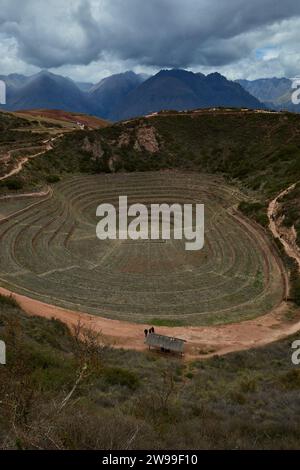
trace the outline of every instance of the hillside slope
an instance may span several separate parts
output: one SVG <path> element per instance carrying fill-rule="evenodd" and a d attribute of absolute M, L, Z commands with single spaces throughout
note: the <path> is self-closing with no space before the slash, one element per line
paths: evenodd
<path fill-rule="evenodd" d="M 80 126 L 84 126 L 91 129 L 96 129 L 108 126 L 109 122 L 95 116 L 89 115 L 82 113 L 78 113 L 52 109 L 29 109 L 31 110 L 16 111 L 14 114 L 18 116 L 23 117 L 27 119 L 32 118 L 41 122 L 47 122 L 50 124 L 65 125 L 69 124 L 71 127 L 75 128 Z"/>
<path fill-rule="evenodd" d="M 200 361 L 186 362 L 176 358 L 116 349 L 102 343 L 101 336 L 77 328 L 72 336 L 67 327 L 58 321 L 26 316 L 13 299 L 0 296 L 0 336 L 6 342 L 8 367 L 0 366 L 0 396 L 1 406 L 0 449 L 167 449 L 267 449 L 272 448 L 291 449 L 299 447 L 299 431 L 297 410 L 300 385 L 299 367 L 292 365 L 290 357 L 292 338 L 258 349 Z"/>
<path fill-rule="evenodd" d="M 288 113 L 274 113 L 254 111 L 220 110 L 204 110 L 182 113 L 171 112 L 161 113 L 148 118 L 142 118 L 114 125 L 98 131 L 77 133 L 68 136 L 57 146 L 57 157 L 66 148 L 78 155 L 90 156 L 100 171 L 137 171 L 176 168 L 182 168 L 214 173 L 223 173 L 229 177 L 239 179 L 250 188 L 272 194 L 300 176 L 300 116 Z"/>

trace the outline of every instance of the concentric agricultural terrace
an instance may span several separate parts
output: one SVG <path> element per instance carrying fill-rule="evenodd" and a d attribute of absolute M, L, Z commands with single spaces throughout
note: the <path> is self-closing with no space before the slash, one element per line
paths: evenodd
<path fill-rule="evenodd" d="M 48 194 L 41 197 L 0 200 L 0 284 L 11 290 L 48 303 L 109 318 L 147 323 L 158 322 L 169 325 L 201 325 L 243 320 L 265 313 L 280 303 L 284 290 L 280 262 L 263 232 L 233 209 L 241 199 L 241 194 L 216 177 L 191 173 L 170 172 L 86 176 L 78 177 L 56 184 Z M 99 241 L 96 236 L 96 208 L 100 203 L 109 202 L 117 205 L 119 195 L 128 195 L 128 203 L 205 203 L 205 248 L 199 251 L 184 251 L 184 240 L 156 241 Z"/>

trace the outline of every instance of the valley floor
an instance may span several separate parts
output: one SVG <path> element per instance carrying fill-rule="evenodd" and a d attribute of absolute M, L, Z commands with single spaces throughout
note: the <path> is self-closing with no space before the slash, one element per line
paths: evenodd
<path fill-rule="evenodd" d="M 190 359 L 227 354 L 234 351 L 239 351 L 268 344 L 295 333 L 300 330 L 300 310 L 285 300 L 289 289 L 289 282 L 284 265 L 280 261 L 275 251 L 271 255 L 276 257 L 279 266 L 281 270 L 282 281 L 284 285 L 281 302 L 274 306 L 268 313 L 258 316 L 260 312 L 256 312 L 256 318 L 243 320 L 242 316 L 238 322 L 231 321 L 227 324 L 200 326 L 178 326 L 174 325 L 169 327 L 162 324 L 156 327 L 157 331 L 162 334 L 179 337 L 187 341 L 185 358 Z M 4 295 L 8 296 L 12 294 L 24 311 L 32 315 L 39 315 L 50 319 L 55 318 L 65 323 L 70 327 L 74 327 L 79 321 L 84 326 L 102 334 L 107 343 L 118 348 L 134 349 L 140 351 L 145 350 L 143 330 L 151 325 L 145 322 L 134 323 L 117 319 L 104 318 L 98 315 L 92 315 L 81 311 L 64 308 L 47 303 L 39 299 L 30 298 L 30 290 L 28 295 L 14 292 L 9 288 L 1 287 L 0 292 Z M 26 211 L 26 198 L 33 206 L 38 203 L 30 201 L 51 196 L 49 190 L 38 194 L 16 195 L 17 202 L 21 205 L 19 211 Z M 236 212 L 234 217 L 240 217 L 242 223 L 246 223 L 249 230 L 254 230 L 253 226 Z M 2 221 L 9 217 L 14 221 L 14 213 L 5 215 Z M 272 207 L 269 211 L 270 220 L 274 223 Z M 260 232 L 255 228 L 256 238 Z M 12 204 L 14 197 L 10 196 L 12 200 L 9 204 Z M 16 251 L 14 251 L 14 260 L 16 255 Z"/>

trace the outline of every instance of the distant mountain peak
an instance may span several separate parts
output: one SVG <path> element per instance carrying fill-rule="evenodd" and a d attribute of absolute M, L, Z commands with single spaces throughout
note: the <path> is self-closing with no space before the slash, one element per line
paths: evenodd
<path fill-rule="evenodd" d="M 221 78 L 227 80 L 223 75 L 218 72 L 213 72 L 209 74 L 208 73 L 207 77 L 212 77 Z"/>
<path fill-rule="evenodd" d="M 158 72 L 155 76 L 162 76 L 162 75 L 179 77 L 192 75 L 196 75 L 193 72 L 178 68 L 174 68 L 172 69 L 163 69 Z"/>
<path fill-rule="evenodd" d="M 298 106 L 293 105 L 291 101 L 292 84 L 290 79 L 284 78 L 272 77 L 274 78 L 264 78 L 253 80 L 237 80 L 238 83 L 246 90 L 258 99 L 263 102 L 268 106 L 280 110 L 286 110 L 295 111 L 300 110 Z"/>
<path fill-rule="evenodd" d="M 96 115 L 109 119 L 112 119 L 112 111 L 124 100 L 127 95 L 135 89 L 148 78 L 147 76 L 130 71 L 125 71 L 127 72 L 112 75 L 104 78 L 89 90 L 89 95 L 92 107 Z"/>
<path fill-rule="evenodd" d="M 180 69 L 173 69 L 169 70 L 163 69 L 155 75 L 141 84 L 126 96 L 125 100 L 119 103 L 112 113 L 111 119 L 116 120 L 125 119 L 148 114 L 162 110 L 181 110 L 224 106 L 233 107 L 264 108 L 264 105 L 235 82 L 229 81 L 219 73 L 213 73 L 206 76 L 200 73 L 195 73 Z"/>

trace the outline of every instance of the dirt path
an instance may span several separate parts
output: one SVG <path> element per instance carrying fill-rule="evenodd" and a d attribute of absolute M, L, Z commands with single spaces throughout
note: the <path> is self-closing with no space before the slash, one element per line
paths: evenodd
<path fill-rule="evenodd" d="M 227 325 L 198 327 L 160 327 L 156 329 L 162 334 L 179 337 L 187 341 L 185 358 L 208 357 L 218 354 L 223 355 L 235 351 L 239 351 L 265 345 L 295 333 L 300 330 L 300 313 L 298 312 L 296 318 L 292 321 L 287 321 L 286 316 L 289 309 L 288 305 L 284 302 L 272 312 L 252 320 Z M 37 315 L 42 317 L 59 319 L 70 327 L 77 325 L 78 321 L 84 326 L 98 332 L 101 332 L 110 345 L 120 348 L 140 350 L 145 350 L 143 335 L 143 329 L 149 328 L 149 324 L 140 324 L 108 319 L 81 312 L 77 312 L 44 303 L 13 292 L 13 296 L 18 302 L 24 311 L 30 315 Z M 0 287 L 0 294 L 8 296 L 12 294 L 9 290 Z"/>
<path fill-rule="evenodd" d="M 47 150 L 25 157 L 21 158 L 16 166 L 9 172 L 5 175 L 0 177 L 0 180 L 4 180 L 19 173 L 22 169 L 23 167 L 29 160 L 38 156 L 45 153 Z"/>
<path fill-rule="evenodd" d="M 44 190 L 34 192 L 26 193 L 18 194 L 20 193 L 14 194 L 9 194 L 1 196 L 0 197 L 0 202 L 1 200 L 18 199 L 28 198 L 35 197 L 41 197 L 49 195 L 50 191 L 51 193 L 51 189 L 48 185 L 47 188 L 48 189 L 44 191 Z"/>
<path fill-rule="evenodd" d="M 53 148 L 53 142 L 57 139 L 62 137 L 61 133 L 59 135 L 47 141 L 45 141 L 45 146 L 44 150 L 35 154 L 29 155 L 20 159 L 15 167 L 6 174 L 5 175 L 0 177 L 0 181 L 8 178 L 17 174 L 21 171 L 23 167 L 29 160 L 37 157 L 44 154 L 45 153 Z M 24 150 L 22 149 L 16 149 L 13 151 L 20 150 Z"/>
<path fill-rule="evenodd" d="M 268 207 L 269 226 L 272 233 L 275 238 L 279 239 L 284 248 L 287 255 L 292 258 L 297 262 L 300 271 L 300 256 L 299 249 L 296 243 L 296 234 L 290 237 L 285 237 L 280 224 L 277 217 L 279 206 L 279 198 L 283 197 L 293 190 L 297 183 L 294 183 L 277 195 L 270 203 Z"/>

